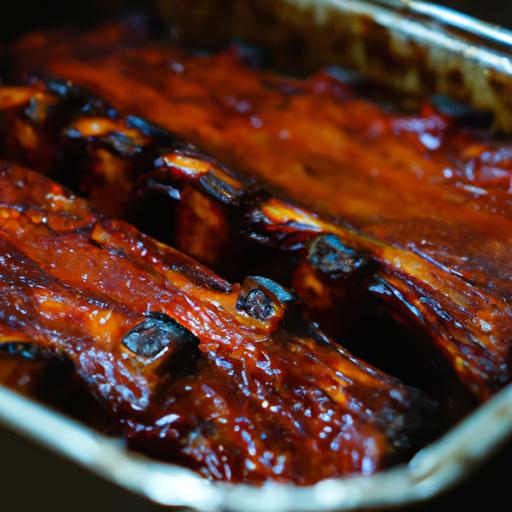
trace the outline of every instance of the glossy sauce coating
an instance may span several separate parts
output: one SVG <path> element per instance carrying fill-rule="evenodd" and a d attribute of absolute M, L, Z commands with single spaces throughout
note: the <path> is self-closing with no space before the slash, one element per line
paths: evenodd
<path fill-rule="evenodd" d="M 251 68 L 235 50 L 217 55 L 194 55 L 168 45 L 144 43 L 113 27 L 62 41 L 62 36 L 49 34 L 27 37 L 12 51 L 21 74 L 50 73 L 91 89 L 123 112 L 137 114 L 191 141 L 241 173 L 240 178 L 258 179 L 259 187 L 278 195 L 246 211 L 254 199 L 247 187 L 200 154 L 190 155 L 188 150 L 172 148 L 158 162 L 157 185 L 179 201 L 175 242 L 183 249 L 217 268 L 234 245 L 230 232 L 241 232 L 260 243 L 306 254 L 317 236 L 334 235 L 349 249 L 368 253 L 379 271 L 360 285 L 379 297 L 405 321 L 427 333 L 439 347 L 466 386 L 482 400 L 510 381 L 510 342 L 512 333 L 510 223 L 510 144 L 461 126 L 457 117 L 445 115 L 428 104 L 416 115 L 392 112 L 358 95 L 353 89 L 324 71 L 304 80 L 289 79 L 270 72 Z M 316 290 L 315 302 L 328 311 L 343 308 L 345 295 L 339 282 L 325 286 L 325 276 L 307 262 L 296 270 L 291 282 L 306 295 Z M 92 170 L 100 166 L 116 186 L 83 191 L 103 209 L 109 211 L 105 199 L 114 188 L 121 195 L 127 176 L 134 173 L 133 157 L 120 164 L 113 151 L 95 150 Z M 79 129 L 82 139 L 90 140 L 93 118 Z M 133 130 L 125 123 L 117 132 Z M 147 173 L 153 164 L 137 167 Z M 136 147 L 148 145 L 139 137 Z M 121 167 L 121 178 L 114 178 Z"/>
<path fill-rule="evenodd" d="M 327 338 L 303 317 L 293 295 L 266 278 L 249 278 L 242 286 L 229 284 L 184 255 L 145 236 L 126 223 L 102 218 L 84 202 L 43 176 L 3 163 L 0 174 L 0 288 L 0 317 L 3 347 L 14 341 L 68 359 L 89 390 L 132 446 L 162 458 L 177 461 L 198 470 L 202 475 L 215 480 L 261 482 L 270 479 L 306 484 L 326 477 L 355 473 L 370 474 L 397 457 L 407 454 L 428 428 L 433 405 L 420 394 L 357 360 Z M 263 295 L 267 300 L 266 314 L 262 316 L 254 308 Z"/>

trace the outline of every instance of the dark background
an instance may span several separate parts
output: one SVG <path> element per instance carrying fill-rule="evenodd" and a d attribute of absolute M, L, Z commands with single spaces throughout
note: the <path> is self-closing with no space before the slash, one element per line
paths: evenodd
<path fill-rule="evenodd" d="M 52 1 L 16 0 L 12 1 L 0 0 L 0 40 L 7 40 L 18 32 L 18 27 L 22 26 L 27 30 L 37 25 L 51 24 L 53 25 L 65 22 L 72 14 L 73 18 L 81 18 L 85 22 L 94 20 L 95 10 L 94 5 L 100 5 L 102 13 L 110 11 L 115 12 L 119 5 L 135 5 L 145 3 L 141 0 L 96 0 L 74 1 Z M 505 25 L 512 27 L 512 0 L 440 0 L 436 2 L 457 9 L 494 23 Z M 189 0 L 192 6 L 194 0 Z"/>
<path fill-rule="evenodd" d="M 512 25 L 512 1 L 508 0 L 438 0 L 436 3 L 442 4 L 471 14 L 485 20 L 495 23 Z"/>
<path fill-rule="evenodd" d="M 501 24 L 507 24 L 512 27 L 512 2 L 509 0 L 446 0 L 437 2 L 468 13 L 491 22 Z"/>
<path fill-rule="evenodd" d="M 48 453 L 10 433 L 0 431 L 0 510 L 22 512 L 28 511 L 79 512 L 85 511 L 102 512 L 146 512 L 152 510 L 162 510 L 124 492 L 79 468 Z M 494 512 L 512 510 L 509 482 L 512 476 L 512 443 L 510 443 L 468 481 L 447 495 L 427 504 L 407 510 L 411 512 L 449 512 L 461 510 Z M 29 2 L 22 0 L 11 2 L 0 0 L 0 39 L 9 39 L 21 25 L 30 30 L 34 23 L 40 25 L 46 23 L 58 24 L 72 14 L 82 13 L 85 21 L 92 16 L 89 2 Z M 456 1 L 445 0 L 444 4 L 467 12 L 489 21 L 512 27 L 512 0 L 478 0 Z"/>

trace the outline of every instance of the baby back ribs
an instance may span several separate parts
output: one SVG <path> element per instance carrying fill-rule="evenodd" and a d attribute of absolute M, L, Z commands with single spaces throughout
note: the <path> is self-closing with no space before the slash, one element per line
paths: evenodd
<path fill-rule="evenodd" d="M 233 54 L 197 58 L 172 48 L 147 46 L 130 50 L 118 45 L 105 57 L 60 55 L 58 61 L 48 57 L 55 48 L 46 49 L 47 61 L 35 54 L 40 66 L 105 94 L 114 105 L 145 116 L 194 140 L 244 171 L 237 174 L 168 132 L 134 116 L 120 116 L 105 100 L 92 97 L 73 84 L 51 80 L 31 87 L 2 89 L 2 124 L 7 154 L 33 164 L 86 195 L 102 210 L 117 216 L 133 216 L 132 207 L 137 196 L 160 194 L 168 209 L 156 217 L 159 236 L 219 270 L 240 266 L 276 275 L 292 284 L 312 309 L 323 310 L 344 322 L 351 314 L 350 304 L 361 288 L 382 299 L 404 321 L 422 329 L 440 349 L 467 387 L 483 400 L 510 380 L 510 354 L 512 333 L 510 244 L 507 237 L 511 227 L 509 194 L 510 166 L 509 147 L 457 126 L 457 121 L 431 108 L 416 116 L 392 114 L 352 93 L 347 86 L 323 74 L 302 82 L 249 68 Z M 250 258 L 255 246 L 240 242 L 248 239 L 296 257 L 272 270 L 277 258 Z M 219 89 L 235 98 L 251 97 L 251 114 L 232 109 L 214 96 Z M 135 222 L 144 227 L 149 215 L 134 214 Z M 168 70 L 171 62 L 180 62 L 184 70 Z M 135 102 L 123 93 L 128 87 Z M 110 79 L 99 79 L 104 71 Z"/>
<path fill-rule="evenodd" d="M 228 283 L 188 257 L 139 233 L 126 222 L 107 219 L 45 176 L 5 163 L 0 163 L 0 346 L 11 351 L 36 350 L 70 361 L 92 396 L 100 403 L 133 448 L 190 466 L 209 478 L 218 480 L 260 482 L 269 479 L 305 484 L 322 478 L 353 473 L 369 474 L 396 458 L 403 457 L 428 430 L 434 408 L 422 394 L 352 357 L 304 318 L 295 296 L 267 278 L 248 277 L 241 286 Z"/>

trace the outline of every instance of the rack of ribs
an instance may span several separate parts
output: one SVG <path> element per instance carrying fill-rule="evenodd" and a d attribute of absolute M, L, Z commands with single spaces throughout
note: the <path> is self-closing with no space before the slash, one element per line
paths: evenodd
<path fill-rule="evenodd" d="M 0 346 L 3 351 L 30 353 L 32 357 L 67 359 L 74 373 L 110 419 L 117 434 L 125 437 L 132 448 L 189 466 L 210 479 L 259 483 L 268 479 L 305 484 L 324 478 L 354 473 L 368 474 L 407 455 L 434 426 L 435 405 L 421 393 L 356 359 L 304 317 L 297 297 L 268 278 L 250 276 L 240 285 L 228 283 L 187 256 L 144 235 L 125 222 L 104 217 L 85 202 L 45 176 L 7 163 L 0 163 Z"/>
<path fill-rule="evenodd" d="M 510 381 L 510 355 L 512 338 L 510 220 L 511 146 L 464 126 L 466 112 L 448 115 L 428 104 L 416 115 L 393 112 L 357 94 L 357 89 L 324 72 L 299 81 L 247 65 L 242 51 L 200 56 L 166 44 L 151 43 L 113 27 L 77 36 L 41 35 L 27 37 L 11 50 L 13 76 L 31 83 L 23 88 L 3 88 L 2 127 L 5 155 L 31 165 L 87 196 L 99 209 L 111 215 L 128 218 L 140 227 L 236 280 L 253 273 L 269 275 L 296 289 L 313 315 L 334 333 L 351 321 L 370 295 L 401 321 L 414 328 L 440 351 L 469 390 L 483 400 Z"/>

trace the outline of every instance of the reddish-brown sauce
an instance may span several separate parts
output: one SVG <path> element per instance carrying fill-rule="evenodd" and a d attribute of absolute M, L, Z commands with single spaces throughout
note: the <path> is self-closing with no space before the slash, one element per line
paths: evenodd
<path fill-rule="evenodd" d="M 41 351 L 68 359 L 121 434 L 134 446 L 157 456 L 187 464 L 211 479 L 260 482 L 270 478 L 304 484 L 329 476 L 351 473 L 371 473 L 393 458 L 407 452 L 424 429 L 425 416 L 432 412 L 430 403 L 417 392 L 354 359 L 305 320 L 285 290 L 268 280 L 248 280 L 243 287 L 228 284 L 185 256 L 150 239 L 123 222 L 103 220 L 84 203 L 41 175 L 3 164 L 0 173 L 0 261 L 1 285 L 0 304 L 1 346 L 5 348 L 36 346 Z M 9 366 L 2 367 L 10 383 Z"/>
<path fill-rule="evenodd" d="M 444 115 L 428 104 L 416 115 L 394 113 L 356 94 L 351 88 L 323 72 L 302 81 L 249 67 L 235 50 L 217 55 L 195 55 L 170 46 L 142 42 L 139 33 L 131 40 L 126 31 L 109 27 L 74 38 L 48 34 L 25 38 L 12 52 L 20 75 L 48 74 L 70 80 L 91 90 L 125 113 L 137 114 L 201 146 L 221 161 L 294 203 L 332 221 L 313 228 L 313 233 L 332 233 L 372 255 L 384 269 L 385 287 L 372 282 L 369 287 L 391 305 L 408 322 L 427 331 L 469 388 L 483 399 L 509 380 L 511 321 L 510 296 L 511 254 L 508 234 L 511 228 L 509 192 L 510 184 L 510 145 L 460 125 L 458 118 Z M 219 269 L 233 265 L 230 257 L 225 264 L 227 247 L 233 248 L 233 238 L 225 233 L 240 230 L 231 213 L 224 215 L 214 204 L 184 187 L 177 215 L 174 244 Z M 304 297 L 321 294 L 310 301 L 329 311 L 343 308 L 343 300 L 329 285 L 329 301 L 317 276 L 304 272 L 290 279 Z M 117 183 L 117 195 L 123 196 L 126 175 L 153 168 L 151 163 L 123 169 L 121 180 L 112 175 L 118 167 L 108 152 L 96 151 L 94 159 L 103 170 L 103 181 Z M 94 185 L 87 195 L 111 214 L 120 210 L 113 187 Z M 306 226 L 318 222 L 307 213 L 285 207 L 285 223 L 298 215 Z M 259 216 L 272 226 L 276 220 L 276 208 L 269 207 Z M 360 233 L 344 230 L 347 223 Z M 261 240 L 261 233 L 250 236 Z"/>
<path fill-rule="evenodd" d="M 56 34 L 29 36 L 12 49 L 15 77 L 32 80 L 31 86 L 0 88 L 0 132 L 4 154 L 54 176 L 88 197 L 105 214 L 133 218 L 138 225 L 157 224 L 159 236 L 216 268 L 237 275 L 263 270 L 293 285 L 324 325 L 354 323 L 368 296 L 430 341 L 469 390 L 483 400 L 509 381 L 512 331 L 511 289 L 510 199 L 512 147 L 482 130 L 465 128 L 459 116 L 443 114 L 428 102 L 416 115 L 386 109 L 324 71 L 301 81 L 249 66 L 235 49 L 218 55 L 196 55 L 168 45 L 146 42 L 113 28 L 73 37 Z M 303 483 L 354 472 L 371 473 L 421 439 L 414 416 L 429 407 L 417 394 L 348 356 L 294 311 L 292 329 L 280 286 L 248 279 L 241 291 L 181 254 L 158 244 L 119 221 L 105 221 L 84 204 L 44 178 L 6 167 L 1 252 L 12 261 L 3 271 L 14 276 L 15 287 L 3 295 L 1 307 L 11 312 L 15 293 L 21 295 L 35 318 L 17 318 L 20 333 L 48 351 L 65 355 L 132 445 L 155 455 L 188 464 L 210 478 L 261 482 L 268 478 Z M 142 363 L 126 348 L 151 354 L 155 343 L 168 338 L 173 320 L 199 341 L 177 344 L 160 362 Z M 156 217 L 147 209 L 156 190 L 166 206 Z M 26 278 L 37 284 L 37 292 L 27 293 Z M 48 202 L 47 191 L 55 189 L 58 202 Z M 382 350 L 393 352 L 393 340 L 386 340 Z M 95 94 L 75 90 L 75 83 Z M 190 141 L 215 158 L 195 150 Z"/>

